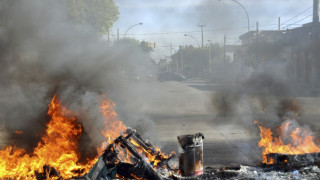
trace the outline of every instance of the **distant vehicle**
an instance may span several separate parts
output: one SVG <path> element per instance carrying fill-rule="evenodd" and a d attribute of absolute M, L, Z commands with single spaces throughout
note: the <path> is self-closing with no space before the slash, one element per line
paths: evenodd
<path fill-rule="evenodd" d="M 163 72 L 159 74 L 158 79 L 160 81 L 178 81 L 180 82 L 186 80 L 186 78 L 182 75 L 176 74 L 178 73 L 170 72 Z"/>

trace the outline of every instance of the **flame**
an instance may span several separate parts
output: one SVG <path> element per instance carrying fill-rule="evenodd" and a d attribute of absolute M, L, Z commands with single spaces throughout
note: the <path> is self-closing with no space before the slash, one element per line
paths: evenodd
<path fill-rule="evenodd" d="M 103 95 L 100 102 L 100 110 L 104 117 L 104 122 L 105 128 L 101 132 L 108 141 L 104 144 L 107 144 L 112 143 L 112 140 L 117 137 L 121 134 L 124 133 L 127 128 L 123 123 L 123 122 L 119 120 L 116 112 L 114 111 L 115 107 L 115 103 L 108 99 Z M 146 157 L 146 160 L 154 167 L 155 167 L 161 162 L 160 159 L 166 159 L 170 156 L 174 154 L 176 153 L 174 152 L 170 153 L 170 155 L 166 155 L 162 153 L 160 148 L 156 146 L 156 151 L 157 152 L 153 153 L 150 151 L 146 150 L 139 145 L 134 139 L 129 139 L 130 143 L 135 146 L 136 150 L 141 154 Z M 131 158 L 130 153 L 128 150 L 124 149 L 120 149 L 119 155 L 122 162 L 126 162 L 130 163 L 131 161 L 130 156 Z M 103 150 L 106 146 L 102 146 L 104 147 L 98 147 L 99 151 Z"/>
<path fill-rule="evenodd" d="M 273 133 L 272 133 L 271 129 L 263 127 L 259 122 L 255 121 L 255 124 L 259 127 L 260 131 L 261 140 L 259 142 L 259 147 L 262 147 L 262 155 L 263 163 L 268 164 L 274 164 L 274 159 L 270 158 L 267 158 L 267 154 L 275 153 L 293 155 L 311 153 L 316 153 L 320 152 L 320 145 L 315 144 L 315 140 L 314 136 L 310 133 L 305 128 L 297 127 L 298 124 L 291 120 L 284 121 L 278 130 L 279 134 L 279 137 L 273 137 Z"/>
<path fill-rule="evenodd" d="M 127 128 L 123 123 L 123 122 L 119 120 L 116 112 L 114 111 L 115 107 L 115 103 L 105 97 L 105 95 L 103 95 L 100 101 L 100 110 L 103 115 L 104 121 L 104 130 L 101 131 L 101 133 L 108 141 L 108 143 L 111 143 L 113 139 L 117 137 L 127 129 Z"/>
<path fill-rule="evenodd" d="M 23 131 L 17 130 L 13 132 L 16 132 L 14 133 L 19 135 L 23 134 Z"/>
<path fill-rule="evenodd" d="M 78 143 L 82 133 L 82 126 L 77 121 L 77 117 L 65 107 L 61 105 L 56 95 L 55 95 L 49 105 L 48 114 L 51 118 L 49 122 L 46 126 L 46 130 L 41 140 L 34 149 L 32 153 L 28 153 L 24 149 L 13 146 L 8 146 L 1 150 L 0 151 L 0 179 L 36 179 L 35 172 L 43 173 L 45 165 L 55 169 L 63 179 L 69 179 L 73 177 L 77 177 L 88 173 L 90 169 L 97 161 L 98 157 L 112 141 L 124 132 L 128 128 L 118 118 L 117 114 L 114 109 L 116 104 L 103 95 L 100 100 L 100 110 L 104 121 L 104 126 L 101 133 L 107 140 L 97 147 L 98 156 L 93 159 L 88 159 L 83 165 L 78 162 L 81 156 L 78 150 Z M 161 152 L 159 147 L 157 150 L 156 154 L 146 151 L 131 139 L 130 142 L 134 144 L 141 154 L 143 154 L 154 167 L 160 162 L 158 157 L 168 157 Z M 122 162 L 131 162 L 129 151 L 122 148 L 120 152 L 119 157 Z M 16 130 L 15 134 L 21 134 L 24 132 Z M 53 177 L 56 179 L 60 177 Z"/>
<path fill-rule="evenodd" d="M 57 170 L 63 178 L 69 178 L 80 175 L 74 172 L 81 169 L 88 171 L 88 167 L 77 163 L 81 154 L 78 153 L 78 141 L 81 135 L 82 131 L 81 125 L 77 123 L 77 119 L 72 116 L 71 112 L 61 105 L 60 104 L 56 96 L 54 96 L 49 106 L 48 115 L 52 117 L 47 126 L 46 132 L 34 150 L 32 154 L 29 154 L 23 149 L 12 146 L 8 146 L 0 151 L 0 179 L 35 179 L 34 171 L 42 172 L 45 165 L 49 165 Z"/>
<path fill-rule="evenodd" d="M 168 155 L 167 155 L 164 153 L 162 153 L 160 147 L 155 147 L 155 151 L 153 153 L 151 150 L 147 150 L 143 148 L 133 139 L 130 140 L 130 141 L 136 148 L 139 152 L 139 153 L 144 155 L 147 159 L 150 164 L 154 167 L 158 167 L 159 163 L 161 163 L 161 160 L 165 159 L 169 159 L 170 157 L 171 156 L 176 155 L 174 151 L 173 151 Z"/>

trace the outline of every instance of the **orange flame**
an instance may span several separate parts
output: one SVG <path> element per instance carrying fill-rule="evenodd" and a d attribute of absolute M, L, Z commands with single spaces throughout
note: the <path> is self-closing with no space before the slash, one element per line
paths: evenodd
<path fill-rule="evenodd" d="M 115 106 L 115 103 L 108 99 L 104 96 L 102 96 L 102 100 L 100 102 L 100 110 L 102 113 L 104 117 L 104 124 L 105 129 L 101 132 L 108 140 L 107 144 L 112 143 L 112 140 L 117 137 L 124 132 L 127 128 L 123 123 L 123 122 L 118 119 L 117 114 L 114 110 Z M 168 158 L 171 154 L 175 154 L 173 151 L 169 156 L 162 153 L 161 152 L 160 148 L 156 147 L 156 153 L 154 154 L 142 148 L 134 139 L 130 139 L 130 143 L 132 143 L 136 148 L 140 154 L 144 155 L 153 166 L 156 167 L 160 161 L 159 158 Z M 122 162 L 126 162 L 130 163 L 131 162 L 130 155 L 129 157 L 130 152 L 126 150 L 122 149 L 120 149 L 119 155 Z M 98 148 L 100 152 L 105 148 L 101 147 L 99 148 Z"/>
<path fill-rule="evenodd" d="M 23 134 L 23 131 L 17 130 L 13 132 L 16 132 L 14 133 L 19 135 Z"/>
<path fill-rule="evenodd" d="M 280 135 L 279 137 L 273 137 L 272 131 L 268 128 L 263 127 L 259 122 L 255 121 L 255 124 L 259 127 L 260 131 L 261 140 L 259 142 L 259 147 L 262 147 L 262 155 L 263 163 L 268 164 L 274 164 L 274 159 L 267 158 L 267 154 L 275 153 L 293 155 L 311 153 L 316 153 L 320 152 L 320 146 L 314 143 L 315 138 L 304 128 L 300 128 L 295 126 L 294 121 L 288 120 L 283 122 L 281 126 L 279 127 L 278 131 Z"/>
<path fill-rule="evenodd" d="M 108 143 L 111 143 L 113 139 L 117 137 L 128 128 L 123 124 L 123 122 L 118 119 L 117 114 L 114 110 L 115 106 L 115 103 L 108 99 L 104 96 L 102 96 L 102 100 L 100 102 L 100 110 L 103 115 L 104 119 L 104 130 L 101 131 L 101 134 L 105 136 L 104 137 L 108 139 Z"/>
<path fill-rule="evenodd" d="M 48 115 L 52 117 L 47 126 L 46 134 L 43 136 L 32 154 L 27 154 L 25 150 L 12 146 L 7 147 L 0 151 L 0 179 L 35 179 L 34 171 L 43 172 L 42 166 L 49 165 L 57 170 L 63 178 L 70 178 L 74 176 L 79 176 L 74 171 L 82 169 L 86 169 L 87 172 L 89 168 L 77 163 L 80 155 L 78 152 L 78 143 L 82 130 L 81 125 L 76 122 L 76 118 L 71 116 L 71 113 L 65 107 L 61 106 L 56 96 L 54 96 L 49 106 Z"/>
<path fill-rule="evenodd" d="M 55 94 L 49 106 L 48 115 L 52 118 L 46 126 L 47 127 L 45 135 L 41 138 L 41 142 L 34 148 L 33 153 L 28 154 L 26 150 L 13 146 L 8 146 L 1 150 L 0 151 L 0 179 L 36 179 L 35 174 L 35 170 L 42 174 L 43 170 L 43 166 L 48 165 L 56 170 L 60 173 L 61 178 L 66 179 L 83 175 L 88 172 L 97 160 L 99 158 L 89 159 L 83 164 L 79 164 L 80 154 L 78 151 L 78 143 L 82 133 L 82 126 L 77 122 L 77 118 L 65 107 L 61 105 Z M 117 137 L 128 128 L 119 120 L 116 112 L 114 111 L 115 103 L 103 96 L 102 97 L 100 102 L 100 110 L 104 119 L 104 129 L 100 132 L 108 140 L 102 143 L 97 149 L 99 155 L 101 155 L 106 146 L 111 143 L 113 139 Z M 129 152 L 123 148 L 119 155 L 122 162 L 131 162 Z M 139 151 L 149 159 L 149 162 L 156 162 L 156 155 L 150 155 L 150 152 Z M 164 157 L 166 156 L 162 153 L 157 148 L 157 154 Z M 20 134 L 24 132 L 16 131 L 15 134 Z M 143 148 L 136 144 L 138 150 Z M 154 163 L 155 166 L 158 163 Z"/>

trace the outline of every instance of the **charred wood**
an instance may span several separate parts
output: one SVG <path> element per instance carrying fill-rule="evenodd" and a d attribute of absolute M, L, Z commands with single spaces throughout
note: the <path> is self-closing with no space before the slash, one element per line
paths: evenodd
<path fill-rule="evenodd" d="M 50 166 L 46 165 L 44 166 L 43 167 L 43 172 L 41 172 L 35 171 L 35 175 L 37 180 L 48 180 L 53 178 L 58 179 L 60 180 L 61 178 L 59 172 L 55 170 L 56 169 Z"/>
<path fill-rule="evenodd" d="M 126 137 L 120 136 L 113 142 L 118 143 L 116 144 L 121 143 L 121 146 L 126 148 L 132 155 L 140 161 L 140 165 L 141 163 L 145 168 L 145 175 L 149 177 L 151 178 L 149 179 L 160 180 L 162 179 L 160 175 L 158 175 L 154 168 L 149 164 L 150 163 L 145 162 L 144 158 L 138 153 L 132 145 L 128 142 L 127 138 L 131 136 L 133 134 L 128 134 Z M 138 169 L 140 169 L 139 167 Z"/>
<path fill-rule="evenodd" d="M 264 165 L 264 167 L 268 167 L 272 170 L 285 170 L 283 171 L 295 169 L 311 165 L 315 165 L 320 166 L 320 153 L 313 153 L 299 154 L 293 155 L 287 154 L 269 153 L 271 154 L 267 154 L 268 161 L 269 160 L 273 160 L 274 163 L 270 165 Z"/>

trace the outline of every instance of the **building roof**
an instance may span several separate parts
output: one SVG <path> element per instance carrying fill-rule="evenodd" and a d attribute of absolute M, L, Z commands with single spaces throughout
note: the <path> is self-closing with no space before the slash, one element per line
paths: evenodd
<path fill-rule="evenodd" d="M 261 30 L 263 31 L 259 31 L 259 36 L 277 36 L 281 35 L 287 31 L 285 30 Z M 257 32 L 255 31 L 250 31 L 246 33 L 241 35 L 239 38 L 242 40 L 247 39 L 251 37 L 252 37 L 256 36 Z"/>
<path fill-rule="evenodd" d="M 243 46 L 240 45 L 226 45 L 226 51 L 229 52 L 234 52 L 238 50 Z"/>

